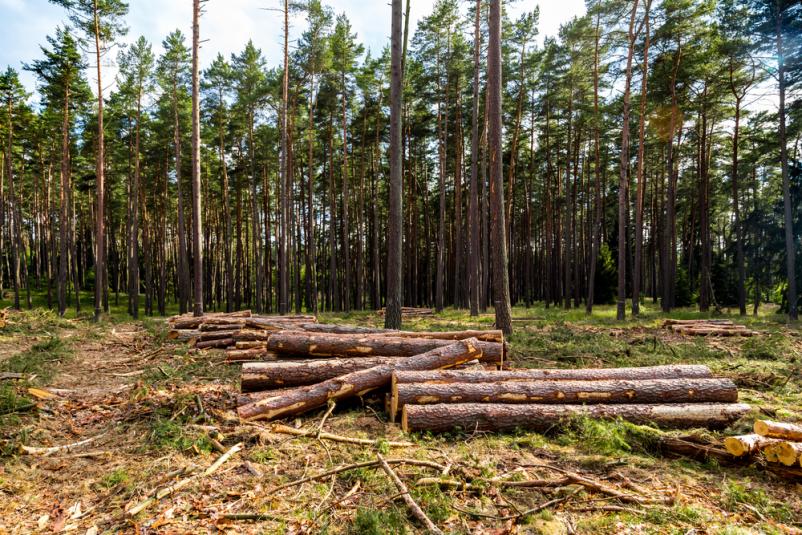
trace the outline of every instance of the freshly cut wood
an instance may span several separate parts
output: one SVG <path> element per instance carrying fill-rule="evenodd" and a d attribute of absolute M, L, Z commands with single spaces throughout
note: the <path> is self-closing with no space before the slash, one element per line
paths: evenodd
<path fill-rule="evenodd" d="M 777 442 L 770 444 L 763 448 L 762 453 L 766 461 L 770 463 L 779 463 L 779 447 L 778 449 L 779 444 Z"/>
<path fill-rule="evenodd" d="M 241 378 L 241 392 L 248 392 L 295 386 L 303 386 L 318 383 L 322 381 L 357 371 L 384 364 L 395 364 L 408 357 L 370 357 L 366 358 L 351 358 L 297 361 L 253 362 L 243 364 Z"/>
<path fill-rule="evenodd" d="M 251 361 L 265 360 L 275 356 L 275 355 L 264 348 L 258 348 L 254 349 L 229 349 L 226 353 L 226 363 L 235 363 Z"/>
<path fill-rule="evenodd" d="M 726 450 L 733 455 L 737 457 L 756 454 L 762 451 L 768 446 L 778 442 L 780 440 L 764 437 L 757 434 L 746 434 L 748 435 L 732 436 L 724 438 L 724 445 Z"/>
<path fill-rule="evenodd" d="M 223 323 L 219 324 L 215 323 L 204 323 L 199 326 L 200 331 L 205 332 L 213 331 L 217 331 L 240 330 L 244 326 L 244 322 L 240 323 L 232 323 Z"/>
<path fill-rule="evenodd" d="M 232 338 L 223 338 L 225 339 L 209 340 L 195 343 L 195 347 L 198 349 L 215 349 L 226 348 L 235 344 L 235 340 Z"/>
<path fill-rule="evenodd" d="M 191 313 L 175 316 L 167 319 L 168 323 L 172 325 L 174 329 L 182 329 L 195 328 L 209 319 L 212 318 L 242 318 L 251 316 L 251 311 L 249 310 L 227 313 L 209 313 L 202 316 L 195 316 Z"/>
<path fill-rule="evenodd" d="M 620 379 L 629 380 L 696 378 L 711 378 L 712 374 L 709 368 L 703 365 L 669 365 L 648 367 L 567 369 L 529 369 L 498 371 L 474 370 L 438 370 L 416 371 L 397 371 L 393 380 L 398 383 L 478 383 L 508 381 L 566 380 L 583 380 L 587 381 Z"/>
<path fill-rule="evenodd" d="M 800 463 L 800 457 L 802 454 L 802 443 L 782 441 L 776 446 L 777 456 L 779 461 L 786 466 L 794 466 Z"/>
<path fill-rule="evenodd" d="M 233 338 L 238 341 L 265 341 L 269 340 L 270 336 L 270 332 L 250 329 L 243 329 L 234 333 Z"/>
<path fill-rule="evenodd" d="M 802 425 L 789 423 L 771 421 L 769 420 L 756 420 L 754 423 L 754 430 L 757 434 L 768 437 L 783 439 L 789 441 L 802 441 Z"/>
<path fill-rule="evenodd" d="M 266 341 L 236 341 L 235 345 L 236 349 L 266 349 Z"/>
<path fill-rule="evenodd" d="M 393 337 L 389 336 L 367 336 L 305 333 L 285 331 L 272 334 L 268 341 L 268 349 L 279 353 L 297 355 L 308 355 L 312 357 L 354 357 L 377 356 L 409 356 L 418 355 L 439 347 L 445 347 L 453 343 L 449 340 Z M 474 344 L 482 351 L 482 362 L 502 362 L 504 353 L 504 344 L 479 341 L 472 338 Z"/>
<path fill-rule="evenodd" d="M 469 431 L 506 431 L 518 428 L 542 432 L 580 416 L 606 420 L 620 418 L 638 424 L 653 424 L 668 428 L 689 428 L 694 427 L 716 429 L 726 427 L 749 411 L 749 405 L 735 403 L 731 404 L 711 403 L 650 405 L 646 404 L 606 405 L 556 405 L 534 404 L 522 405 L 465 403 L 460 404 L 406 405 L 402 411 L 402 430 L 407 431 L 424 431 L 443 432 L 455 429 Z"/>
<path fill-rule="evenodd" d="M 408 404 L 423 405 L 442 403 L 568 404 L 583 403 L 625 404 L 715 402 L 737 402 L 738 394 L 736 385 L 729 379 L 684 379 L 569 381 L 507 381 L 488 383 L 397 383 L 392 384 L 391 415 L 395 415 L 399 409 Z"/>
<path fill-rule="evenodd" d="M 449 367 L 480 358 L 482 354 L 480 343 L 475 338 L 449 344 L 446 346 L 433 348 L 429 351 L 406 359 L 396 364 L 383 364 L 324 381 L 315 385 L 296 388 L 293 392 L 279 398 L 270 398 L 239 407 L 238 412 L 240 417 L 247 420 L 256 419 L 272 419 L 300 413 L 323 406 L 331 399 L 335 400 L 352 396 L 361 395 L 369 391 L 389 384 L 394 369 L 428 369 Z"/>

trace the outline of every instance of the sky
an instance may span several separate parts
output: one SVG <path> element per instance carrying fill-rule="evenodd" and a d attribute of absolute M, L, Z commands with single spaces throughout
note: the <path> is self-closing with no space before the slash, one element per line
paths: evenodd
<path fill-rule="evenodd" d="M 206 66 L 220 52 L 228 59 L 232 53 L 239 53 L 250 38 L 262 50 L 270 66 L 280 65 L 282 57 L 282 14 L 278 11 L 284 3 L 280 0 L 208 0 L 205 4 L 205 13 L 201 19 L 202 67 Z M 8 65 L 20 71 L 24 65 L 41 56 L 40 45 L 45 44 L 47 35 L 52 35 L 56 26 L 65 24 L 67 19 L 63 8 L 50 4 L 47 0 L 0 0 L 0 20 L 4 21 L 3 30 L 0 34 L 0 70 Z M 161 42 L 168 33 L 178 28 L 189 38 L 191 34 L 191 0 L 129 0 L 129 13 L 126 19 L 130 31 L 122 41 L 130 43 L 143 34 L 153 45 L 155 54 L 161 54 Z M 323 0 L 337 14 L 346 13 L 359 40 L 376 53 L 389 43 L 390 19 L 390 0 Z M 556 35 L 561 24 L 585 13 L 584 0 L 520 0 L 506 7 L 512 19 L 525 11 L 540 5 L 540 42 L 547 36 Z M 411 0 L 411 35 L 420 19 L 431 12 L 433 0 Z M 115 51 L 104 62 L 104 92 L 113 84 L 114 60 L 117 56 Z M 300 35 L 305 25 L 303 14 L 298 14 L 291 21 L 291 39 Z M 21 79 L 30 92 L 35 89 L 35 78 L 31 72 L 20 72 Z M 94 76 L 89 77 L 92 86 L 96 84 Z"/>

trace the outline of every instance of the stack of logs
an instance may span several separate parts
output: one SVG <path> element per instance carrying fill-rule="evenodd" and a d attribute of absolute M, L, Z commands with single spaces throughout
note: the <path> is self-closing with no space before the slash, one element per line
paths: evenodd
<path fill-rule="evenodd" d="M 691 320 L 668 319 L 664 321 L 663 326 L 676 333 L 693 336 L 721 336 L 725 337 L 736 336 L 750 337 L 758 334 L 757 332 L 746 328 L 746 326 L 734 323 L 730 320 L 721 319 Z"/>
<path fill-rule="evenodd" d="M 573 417 L 584 416 L 596 419 L 622 419 L 639 424 L 654 424 L 669 428 L 697 427 L 724 428 L 748 412 L 750 406 L 737 403 L 738 392 L 735 384 L 728 379 L 714 378 L 706 365 L 677 365 L 634 368 L 597 369 L 477 371 L 434 371 L 418 372 L 397 370 L 393 376 L 389 408 L 391 419 L 400 416 L 402 430 L 440 432 L 458 429 L 465 431 L 501 431 L 524 429 L 543 432 Z"/>
<path fill-rule="evenodd" d="M 802 425 L 764 420 L 756 420 L 754 424 L 754 433 L 745 435 L 727 437 L 724 441 L 724 445 L 728 452 L 737 457 L 755 456 L 761 454 L 767 463 L 779 463 L 787 467 L 802 467 Z"/>

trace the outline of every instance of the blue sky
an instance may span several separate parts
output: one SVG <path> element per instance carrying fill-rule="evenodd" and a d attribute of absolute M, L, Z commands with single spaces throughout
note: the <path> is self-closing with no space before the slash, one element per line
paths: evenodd
<path fill-rule="evenodd" d="M 206 12 L 201 20 L 202 48 L 202 61 L 204 66 L 220 52 L 227 57 L 240 51 L 250 38 L 266 55 L 269 65 L 278 65 L 281 59 L 282 23 L 280 13 L 271 10 L 284 4 L 279 0 L 209 0 L 205 5 Z M 7 64 L 21 71 L 22 65 L 40 56 L 39 45 L 44 44 L 46 35 L 52 34 L 55 27 L 67 21 L 63 9 L 44 0 L 0 0 L 0 18 L 3 22 L 3 30 L 0 34 L 0 68 L 4 69 Z M 154 46 L 154 52 L 161 53 L 161 41 L 171 31 L 179 27 L 186 35 L 191 35 L 191 0 L 129 0 L 128 34 L 123 41 L 130 42 L 143 34 Z M 346 12 L 360 40 L 370 49 L 379 50 L 388 42 L 390 23 L 390 0 L 323 0 L 337 13 Z M 513 17 L 540 4 L 540 41 L 546 35 L 555 35 L 561 25 L 576 15 L 585 14 L 584 0 L 522 0 L 512 4 L 507 8 Z M 411 0 L 411 18 L 414 25 L 431 10 L 432 0 Z M 297 15 L 292 21 L 291 33 L 297 36 L 304 28 L 304 15 Z M 29 91 L 34 89 L 34 76 L 26 72 L 20 74 Z M 109 64 L 104 79 L 105 87 L 113 82 L 113 65 Z"/>

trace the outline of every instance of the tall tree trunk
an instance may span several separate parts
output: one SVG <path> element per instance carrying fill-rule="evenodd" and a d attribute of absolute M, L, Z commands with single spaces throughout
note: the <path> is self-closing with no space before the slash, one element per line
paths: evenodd
<path fill-rule="evenodd" d="M 479 145 L 479 99 L 480 69 L 481 34 L 480 20 L 481 10 L 481 0 L 476 0 L 475 10 L 473 63 L 474 69 L 472 100 L 471 147 L 471 168 L 468 218 L 469 230 L 469 274 L 468 278 L 469 290 L 470 316 L 478 316 L 480 296 L 480 275 L 479 270 L 480 248 L 479 217 L 478 159 Z"/>
<path fill-rule="evenodd" d="M 403 212 L 402 179 L 402 144 L 403 62 L 401 30 L 401 0 L 392 0 L 391 43 L 391 66 L 390 103 L 391 107 L 390 128 L 390 180 L 388 230 L 387 288 L 385 322 L 385 329 L 400 329 L 402 321 L 401 309 L 403 292 L 402 265 Z"/>
<path fill-rule="evenodd" d="M 736 267 L 738 275 L 738 295 L 739 315 L 746 316 L 745 262 L 744 258 L 743 227 L 740 214 L 738 163 L 741 107 L 742 101 L 749 87 L 754 81 L 754 69 L 751 79 L 739 93 L 735 85 L 733 61 L 729 63 L 729 81 L 731 91 L 735 100 L 734 121 L 732 144 L 732 154 L 731 183 L 734 219 L 733 224 L 736 237 Z"/>
<path fill-rule="evenodd" d="M 9 240 L 12 256 L 11 276 L 14 293 L 14 308 L 20 310 L 20 241 L 19 236 L 21 232 L 17 215 L 19 210 L 15 189 L 13 171 L 13 113 L 13 98 L 10 94 L 7 100 L 7 131 L 5 155 L 5 166 L 8 179 L 9 199 Z M 6 223 L 0 220 L 0 224 Z M 0 271 L 0 279 L 3 275 Z"/>
<path fill-rule="evenodd" d="M 779 108 L 779 132 L 780 158 L 783 187 L 784 215 L 784 233 L 786 249 L 786 265 L 788 288 L 789 317 L 793 322 L 798 319 L 797 303 L 798 299 L 795 262 L 796 250 L 793 229 L 793 217 L 788 166 L 786 130 L 786 115 L 785 98 L 786 92 L 785 63 L 784 58 L 785 50 L 783 37 L 781 4 L 780 0 L 775 0 L 775 27 L 778 62 Z"/>
<path fill-rule="evenodd" d="M 306 282 L 308 298 L 308 305 L 312 313 L 316 314 L 318 309 L 317 298 L 317 285 L 315 227 L 314 198 L 314 178 L 316 166 L 314 164 L 314 116 L 316 107 L 315 86 L 315 74 L 313 71 L 310 75 L 310 83 L 307 138 L 308 148 L 308 183 L 307 200 L 306 259 Z"/>
<path fill-rule="evenodd" d="M 281 144 L 280 151 L 280 208 L 279 212 L 281 219 L 279 234 L 279 314 L 285 314 L 289 313 L 289 263 L 287 242 L 289 231 L 289 186 L 290 180 L 288 174 L 288 115 L 287 111 L 288 105 L 289 61 L 288 55 L 289 27 L 289 0 L 284 0 L 283 14 L 284 20 L 283 76 L 282 81 L 282 97 L 280 111 Z"/>
<path fill-rule="evenodd" d="M 179 310 L 182 314 L 187 312 L 189 297 L 189 265 L 186 239 L 185 216 L 183 204 L 182 171 L 181 144 L 181 137 L 178 106 L 178 99 L 177 82 L 174 78 L 173 83 L 174 144 L 175 160 L 175 169 L 177 185 L 177 207 L 178 211 L 177 218 L 178 246 L 178 288 Z"/>
<path fill-rule="evenodd" d="M 193 34 L 192 57 L 192 180 L 193 236 L 194 282 L 194 303 L 193 312 L 195 316 L 202 316 L 204 308 L 203 291 L 203 265 L 201 195 L 200 158 L 199 65 L 199 53 L 200 39 L 199 32 L 200 0 L 193 0 Z"/>
<path fill-rule="evenodd" d="M 341 97 L 341 115 L 343 139 L 342 192 L 343 197 L 342 206 L 342 214 L 343 240 L 342 245 L 344 261 L 344 310 L 350 313 L 352 300 L 351 283 L 350 246 L 349 209 L 350 197 L 349 188 L 348 147 L 347 112 L 347 90 L 345 73 L 343 71 L 341 81 L 343 91 Z"/>
<path fill-rule="evenodd" d="M 627 226 L 627 192 L 629 185 L 629 132 L 632 65 L 635 43 L 635 22 L 638 0 L 634 0 L 630 18 L 628 34 L 628 49 L 625 76 L 625 86 L 623 98 L 623 119 L 620 164 L 620 175 L 618 197 L 618 278 L 617 301 L 617 320 L 624 320 L 626 313 L 626 278 Z"/>
<path fill-rule="evenodd" d="M 491 0 L 489 16 L 488 82 L 489 104 L 489 132 L 490 178 L 490 195 L 492 203 L 492 215 L 493 255 L 494 265 L 493 269 L 494 299 L 496 327 L 500 329 L 507 335 L 512 334 L 511 310 L 505 234 L 502 150 L 502 81 L 501 58 L 501 0 Z"/>
<path fill-rule="evenodd" d="M 130 194 L 130 215 L 128 261 L 128 289 L 129 311 L 133 318 L 138 318 L 139 306 L 139 249 L 138 245 L 139 225 L 140 169 L 140 132 L 142 88 L 140 84 L 137 95 L 136 126 L 134 137 L 134 176 Z"/>
<path fill-rule="evenodd" d="M 632 286 L 632 316 L 639 315 L 641 276 L 642 271 L 643 225 L 644 197 L 646 184 L 645 170 L 645 131 L 648 73 L 648 64 L 650 40 L 650 12 L 651 0 L 646 0 L 644 18 L 644 25 L 645 31 L 641 80 L 639 123 L 638 154 L 637 159 L 637 179 L 635 233 L 635 245 Z"/>
<path fill-rule="evenodd" d="M 594 53 L 593 76 L 594 99 L 593 108 L 594 125 L 593 129 L 594 143 L 594 187 L 593 210 L 593 221 L 591 229 L 591 255 L 589 263 L 588 288 L 586 307 L 586 313 L 591 315 L 595 297 L 595 285 L 596 267 L 600 246 L 600 239 L 602 218 L 601 207 L 601 187 L 600 148 L 600 123 L 601 119 L 599 115 L 599 89 L 600 31 L 600 22 L 601 14 L 598 0 L 596 7 L 597 11 L 594 38 Z"/>
<path fill-rule="evenodd" d="M 675 246 L 676 220 L 675 206 L 676 196 L 676 177 L 674 171 L 674 139 L 675 132 L 678 128 L 677 121 L 678 117 L 677 102 L 676 81 L 682 55 L 682 46 L 680 42 L 676 51 L 670 85 L 671 99 L 666 167 L 667 181 L 667 189 L 664 213 L 664 221 L 661 247 L 663 251 L 662 258 L 662 300 L 661 305 L 663 312 L 670 312 L 674 305 L 674 289 L 676 266 L 676 250 Z"/>
<path fill-rule="evenodd" d="M 96 216 L 96 232 L 95 271 L 95 302 L 94 321 L 99 322 L 103 309 L 104 291 L 106 284 L 105 218 L 105 162 L 103 96 L 103 89 L 101 71 L 101 44 L 100 25 L 98 7 L 98 0 L 93 0 L 93 14 L 96 68 L 97 79 L 98 105 L 96 181 L 96 195 L 97 199 Z"/>

